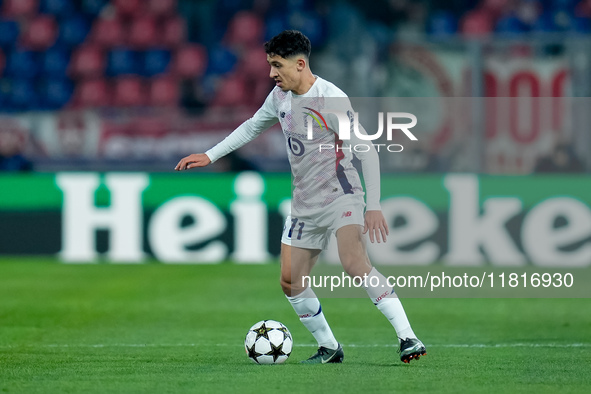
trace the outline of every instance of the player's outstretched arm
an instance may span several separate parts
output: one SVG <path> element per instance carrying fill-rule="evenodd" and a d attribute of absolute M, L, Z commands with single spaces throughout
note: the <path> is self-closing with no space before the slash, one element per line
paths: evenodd
<path fill-rule="evenodd" d="M 383 215 L 381 210 L 367 210 L 365 216 L 365 223 L 363 231 L 363 234 L 366 234 L 369 230 L 369 237 L 371 242 L 374 243 L 376 240 L 379 244 L 381 241 L 386 242 L 386 236 L 389 235 L 389 229 L 386 221 Z"/>
<path fill-rule="evenodd" d="M 204 167 L 210 164 L 211 162 L 210 158 L 204 153 L 198 154 L 192 154 L 180 160 L 180 161 L 175 168 L 176 171 L 180 171 L 198 167 Z"/>

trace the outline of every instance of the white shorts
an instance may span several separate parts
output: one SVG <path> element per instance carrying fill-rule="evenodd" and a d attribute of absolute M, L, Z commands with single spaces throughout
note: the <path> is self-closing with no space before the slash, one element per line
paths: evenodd
<path fill-rule="evenodd" d="M 303 215 L 289 215 L 286 220 L 283 231 L 281 242 L 288 245 L 306 249 L 319 249 L 323 250 L 327 247 L 331 234 L 336 232 L 339 228 L 352 224 L 364 226 L 364 210 L 365 204 L 362 197 L 347 195 L 339 198 L 326 207 L 316 212 Z"/>

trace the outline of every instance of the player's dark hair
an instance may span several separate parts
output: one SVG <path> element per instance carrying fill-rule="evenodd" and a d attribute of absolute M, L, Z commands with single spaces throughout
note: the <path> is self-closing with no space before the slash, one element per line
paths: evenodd
<path fill-rule="evenodd" d="M 287 58 L 296 55 L 304 55 L 309 58 L 311 51 L 311 44 L 309 39 L 302 33 L 296 30 L 285 30 L 272 38 L 263 45 L 267 54 L 271 56 L 278 55 L 283 58 Z"/>

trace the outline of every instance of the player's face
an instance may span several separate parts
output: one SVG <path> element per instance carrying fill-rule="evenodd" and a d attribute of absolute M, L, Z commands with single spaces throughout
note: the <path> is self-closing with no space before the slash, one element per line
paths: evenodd
<path fill-rule="evenodd" d="M 289 91 L 294 90 L 299 86 L 301 75 L 300 71 L 304 68 L 301 63 L 301 59 L 296 57 L 286 59 L 278 55 L 271 56 L 267 54 L 267 60 L 271 68 L 270 71 L 270 78 L 274 79 L 277 86 L 284 91 Z"/>

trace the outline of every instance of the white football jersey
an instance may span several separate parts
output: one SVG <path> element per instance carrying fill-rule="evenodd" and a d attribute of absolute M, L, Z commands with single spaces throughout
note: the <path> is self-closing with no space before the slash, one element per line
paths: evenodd
<path fill-rule="evenodd" d="M 242 146 L 279 121 L 286 139 L 286 146 L 291 167 L 293 184 L 292 199 L 292 209 L 300 213 L 314 212 L 327 206 L 341 196 L 350 195 L 364 196 L 363 189 L 358 172 L 352 164 L 353 154 L 352 144 L 361 143 L 367 145 L 369 141 L 361 141 L 351 132 L 351 139 L 344 141 L 339 138 L 338 117 L 320 113 L 325 109 L 326 102 L 325 98 L 343 98 L 340 111 L 352 111 L 346 94 L 333 84 L 318 76 L 309 91 L 302 95 L 284 92 L 278 86 L 272 90 L 259 110 L 225 139 L 206 153 L 212 162 Z M 354 153 L 361 161 L 368 194 L 367 199 L 367 210 L 379 209 L 379 164 L 377 154 L 370 142 L 371 149 L 366 152 Z M 312 128 L 312 140 L 308 138 L 309 123 Z"/>

